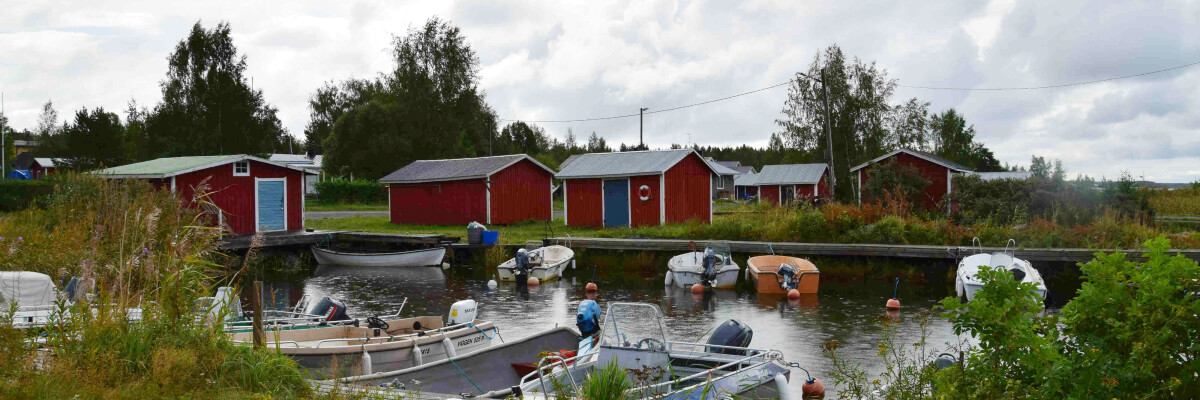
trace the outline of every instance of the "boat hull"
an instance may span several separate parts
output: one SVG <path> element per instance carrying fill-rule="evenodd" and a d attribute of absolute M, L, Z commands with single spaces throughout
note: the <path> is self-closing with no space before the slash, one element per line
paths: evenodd
<path fill-rule="evenodd" d="M 781 288 L 781 278 L 776 272 L 781 264 L 788 263 L 796 267 L 800 272 L 792 278 L 796 288 L 801 294 L 814 294 L 818 292 L 820 275 L 818 269 L 810 262 L 802 258 L 770 255 L 751 257 L 747 262 L 748 273 L 753 285 L 759 293 L 770 294 L 784 294 L 788 292 Z"/>
<path fill-rule="evenodd" d="M 992 259 L 998 255 L 983 253 L 969 256 L 965 258 L 960 262 L 956 275 L 955 289 L 959 298 L 965 298 L 968 302 L 973 300 L 979 290 L 983 288 L 983 284 L 974 277 L 979 271 L 979 266 L 987 266 L 1000 267 L 1008 269 L 1017 268 L 1022 269 L 1027 273 L 1021 282 L 1030 283 L 1036 285 L 1035 294 L 1038 299 L 1045 300 L 1047 291 L 1044 281 L 1040 274 L 1028 261 L 1012 257 L 1008 258 L 999 257 L 999 264 Z"/>
<path fill-rule="evenodd" d="M 313 252 L 315 259 L 319 264 L 373 267 L 412 267 L 435 266 L 441 264 L 446 252 L 445 247 L 437 247 L 413 251 L 390 253 L 350 253 L 333 251 L 326 249 L 314 247 Z"/>
<path fill-rule="evenodd" d="M 702 262 L 705 253 L 699 252 L 689 252 L 672 257 L 668 262 L 668 266 L 672 284 L 678 287 L 690 287 L 700 282 L 700 277 L 704 270 Z M 712 288 L 725 289 L 732 289 L 736 284 L 740 267 L 735 263 L 722 264 L 717 270 L 716 279 Z"/>
<path fill-rule="evenodd" d="M 540 264 L 535 265 L 528 271 L 529 277 L 537 278 L 542 282 L 551 281 L 559 278 L 573 258 L 574 252 L 570 249 L 563 246 L 547 246 L 530 251 L 541 260 Z M 516 259 L 510 259 L 497 267 L 498 280 L 506 282 L 515 282 Z"/>

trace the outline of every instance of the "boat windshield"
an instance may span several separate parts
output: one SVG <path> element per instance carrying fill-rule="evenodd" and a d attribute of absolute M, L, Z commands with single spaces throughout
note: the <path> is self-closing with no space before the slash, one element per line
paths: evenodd
<path fill-rule="evenodd" d="M 650 349 L 660 349 L 665 350 L 667 341 L 663 315 L 657 306 L 643 303 L 612 303 L 608 307 L 602 326 L 602 346 Z"/>
<path fill-rule="evenodd" d="M 723 265 L 731 265 L 732 259 L 730 248 L 728 242 L 720 241 L 715 241 L 709 243 L 706 249 L 711 249 L 717 257 L 721 260 Z"/>

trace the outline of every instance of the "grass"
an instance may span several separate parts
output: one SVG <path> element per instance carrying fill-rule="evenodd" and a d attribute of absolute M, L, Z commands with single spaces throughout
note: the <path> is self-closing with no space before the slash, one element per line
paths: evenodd
<path fill-rule="evenodd" d="M 1200 216 L 1200 188 L 1194 187 L 1190 187 L 1173 190 L 1155 190 L 1149 199 L 1151 205 L 1159 216 Z"/>
<path fill-rule="evenodd" d="M 1109 212 L 1087 225 L 1063 226 L 1044 219 L 1035 219 L 1027 224 L 1015 226 L 994 225 L 983 223 L 967 226 L 958 225 L 947 219 L 929 220 L 913 216 L 910 212 L 893 210 L 877 205 L 856 206 L 841 204 L 831 204 L 818 208 L 808 207 L 794 208 L 778 207 L 760 203 L 744 205 L 728 205 L 726 209 L 735 213 L 715 216 L 711 224 L 694 221 L 685 223 L 633 228 L 566 227 L 559 219 L 551 223 L 533 222 L 488 227 L 500 231 L 501 242 L 505 244 L 522 244 L 526 241 L 570 235 L 575 237 L 654 238 L 701 240 L 734 240 L 780 242 L 867 243 L 968 246 L 974 237 L 979 237 L 987 246 L 1002 246 L 1012 237 L 1022 248 L 1056 248 L 1135 249 L 1152 237 L 1168 235 L 1174 248 L 1200 248 L 1200 235 L 1186 227 L 1146 225 Z M 317 229 L 416 234 L 441 234 L 451 236 L 465 236 L 465 226 L 427 226 L 390 224 L 386 217 L 351 217 L 309 221 L 308 226 Z"/>
<path fill-rule="evenodd" d="M 305 211 L 325 212 L 330 211 L 388 211 L 389 209 L 387 204 L 327 204 L 311 203 L 305 205 Z"/>

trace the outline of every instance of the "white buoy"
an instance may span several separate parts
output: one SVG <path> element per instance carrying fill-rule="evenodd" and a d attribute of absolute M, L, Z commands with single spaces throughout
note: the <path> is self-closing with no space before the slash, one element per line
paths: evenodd
<path fill-rule="evenodd" d="M 365 349 L 364 345 L 361 358 L 361 367 L 363 375 L 367 375 L 372 374 L 372 359 L 369 353 Z"/>
<path fill-rule="evenodd" d="M 665 285 L 668 286 L 672 285 L 673 281 L 673 273 L 669 270 L 666 274 L 665 281 Z"/>
<path fill-rule="evenodd" d="M 444 337 L 442 344 L 447 355 L 447 358 L 452 358 L 456 356 L 456 352 L 453 344 L 451 340 L 443 335 Z"/>
<path fill-rule="evenodd" d="M 573 259 L 571 261 L 571 268 L 574 270 L 576 267 L 576 261 L 577 260 Z"/>
<path fill-rule="evenodd" d="M 417 366 L 423 365 L 423 358 L 421 350 L 418 345 L 414 343 L 412 352 L 413 356 L 412 356 L 414 364 L 412 365 Z"/>
<path fill-rule="evenodd" d="M 789 391 L 787 378 L 781 373 L 775 375 L 774 380 L 777 387 L 779 398 L 781 400 L 790 400 L 790 391 Z"/>
<path fill-rule="evenodd" d="M 490 289 L 496 289 L 498 285 L 496 281 L 494 280 L 489 280 L 487 283 L 487 287 Z"/>

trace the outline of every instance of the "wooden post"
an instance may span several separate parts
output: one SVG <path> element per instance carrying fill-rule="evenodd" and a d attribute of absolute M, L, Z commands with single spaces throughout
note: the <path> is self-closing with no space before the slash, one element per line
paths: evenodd
<path fill-rule="evenodd" d="M 253 281 L 253 294 L 250 299 L 253 313 L 252 331 L 253 341 L 253 348 L 258 349 L 265 347 L 265 335 L 263 331 L 263 323 L 262 319 L 263 311 L 261 295 L 262 293 L 262 281 Z"/>

